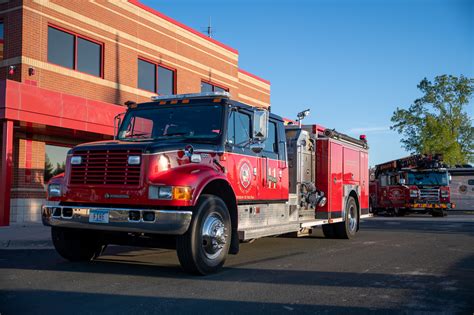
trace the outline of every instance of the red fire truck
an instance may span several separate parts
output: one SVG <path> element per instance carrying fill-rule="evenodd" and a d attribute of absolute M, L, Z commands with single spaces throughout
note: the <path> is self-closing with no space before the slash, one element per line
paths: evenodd
<path fill-rule="evenodd" d="M 376 165 L 370 185 L 370 203 L 371 211 L 375 214 L 381 211 L 384 211 L 396 216 L 402 216 L 410 212 L 419 212 L 430 213 L 434 216 L 447 216 L 447 210 L 456 206 L 450 202 L 450 187 L 449 189 L 450 176 L 445 166 L 442 162 L 442 156 L 438 154 L 436 155 L 415 155 Z"/>
<path fill-rule="evenodd" d="M 231 100 L 228 93 L 207 93 L 153 97 L 152 102 L 130 105 L 126 113 L 116 119 L 117 132 L 114 140 L 82 144 L 68 151 L 65 175 L 54 178 L 48 185 L 48 199 L 59 204 L 43 206 L 42 216 L 44 224 L 52 227 L 52 237 L 54 245 L 59 254 L 71 261 L 91 260 L 99 255 L 107 244 L 131 245 L 176 249 L 183 270 L 199 274 L 206 274 L 218 271 L 223 265 L 227 255 L 239 253 L 239 243 L 267 236 L 307 232 L 321 225 L 325 236 L 335 238 L 352 238 L 358 230 L 361 218 L 369 217 L 368 186 L 368 147 L 365 138 L 358 139 L 315 125 L 302 126 L 301 121 L 308 112 L 300 112 L 298 124 L 285 125 L 282 118 L 272 113 Z"/>

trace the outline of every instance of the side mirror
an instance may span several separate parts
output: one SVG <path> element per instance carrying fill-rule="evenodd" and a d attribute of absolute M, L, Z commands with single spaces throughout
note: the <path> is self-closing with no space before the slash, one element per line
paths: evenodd
<path fill-rule="evenodd" d="M 405 185 L 406 184 L 406 180 L 403 178 L 402 177 L 399 181 L 400 186 L 401 185 Z"/>
<path fill-rule="evenodd" d="M 117 114 L 114 118 L 114 140 L 116 140 L 118 136 L 117 134 L 120 127 L 122 120 L 122 116 L 125 114 L 123 113 L 119 113 L 121 114 Z"/>
<path fill-rule="evenodd" d="M 257 154 L 261 152 L 264 148 L 264 147 L 263 143 L 252 143 L 250 146 L 250 148 L 253 152 Z"/>
<path fill-rule="evenodd" d="M 452 180 L 452 176 L 450 173 L 448 176 L 448 184 L 451 184 Z"/>
<path fill-rule="evenodd" d="M 267 138 L 268 120 L 269 116 L 268 115 L 268 111 L 266 110 L 261 109 L 257 109 L 254 111 L 253 118 L 253 128 L 252 139 L 262 142 Z"/>

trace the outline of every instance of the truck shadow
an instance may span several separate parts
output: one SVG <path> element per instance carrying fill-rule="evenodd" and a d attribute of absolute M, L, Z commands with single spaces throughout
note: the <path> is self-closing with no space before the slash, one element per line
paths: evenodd
<path fill-rule="evenodd" d="M 298 314 L 315 313 L 345 314 L 350 312 L 352 314 L 366 314 L 371 311 L 377 311 L 386 314 L 397 314 L 401 311 L 381 307 L 371 308 L 356 306 L 335 306 L 329 305 L 258 302 L 246 301 L 186 298 L 158 297 L 154 295 L 150 296 L 142 296 L 118 294 L 89 293 L 48 290 L 20 290 L 8 291 L 0 290 L 0 303 L 5 314 L 32 314 L 40 311 L 49 314 L 172 314 L 207 314 L 215 312 L 219 314 L 266 313 L 298 312 Z"/>
<path fill-rule="evenodd" d="M 80 263 L 67 262 L 57 255 L 53 249 L 40 249 L 38 250 L 0 250 L 0 269 L 8 269 L 10 273 L 14 270 L 25 270 L 80 273 L 85 274 L 101 274 L 169 278 L 189 279 L 193 281 L 232 281 L 248 283 L 287 284 L 296 285 L 365 288 L 390 288 L 419 290 L 421 286 L 430 290 L 435 290 L 439 284 L 446 280 L 444 276 L 428 274 L 398 273 L 342 272 L 327 271 L 250 268 L 249 264 L 262 263 L 289 257 L 295 257 L 305 254 L 297 252 L 279 256 L 263 257 L 250 261 L 225 267 L 222 272 L 204 277 L 186 274 L 180 269 L 177 259 L 175 263 L 170 262 L 169 251 L 161 252 L 166 256 L 163 264 L 157 263 L 149 263 L 127 259 L 123 260 L 117 257 L 107 255 L 92 262 Z M 474 254 L 463 265 L 464 270 L 474 271 Z"/>
<path fill-rule="evenodd" d="M 157 279 L 159 283 L 172 278 L 186 281 L 190 286 L 196 281 L 206 281 L 208 286 L 219 287 L 225 283 L 247 283 L 293 285 L 316 287 L 322 290 L 326 287 L 365 289 L 405 289 L 411 298 L 415 297 L 423 306 L 410 305 L 408 309 L 423 311 L 438 311 L 443 309 L 443 303 L 455 303 L 461 309 L 469 310 L 473 305 L 471 295 L 474 289 L 474 255 L 465 256 L 442 276 L 426 274 L 401 273 L 397 274 L 290 270 L 278 269 L 263 269 L 233 266 L 225 268 L 221 273 L 204 277 L 191 276 L 183 273 L 177 265 L 147 265 L 136 263 L 107 260 L 99 260 L 89 263 L 68 263 L 58 257 L 53 250 L 42 249 L 30 251 L 12 250 L 0 251 L 0 269 L 7 269 L 9 274 L 14 274 L 16 269 L 54 272 L 53 278 L 60 276 L 61 272 L 81 274 L 80 283 L 94 283 L 94 274 L 113 275 L 142 276 L 147 285 L 153 284 L 151 277 Z M 0 289 L 0 307 L 5 314 L 34 313 L 39 310 L 47 314 L 80 313 L 147 313 L 190 313 L 208 313 L 212 311 L 244 313 L 297 311 L 301 313 L 365 313 L 375 311 L 384 313 L 399 312 L 406 309 L 393 309 L 401 306 L 391 304 L 390 308 L 379 306 L 370 308 L 357 305 L 353 306 L 329 306 L 316 304 L 317 298 L 302 304 L 292 304 L 209 299 L 197 297 L 193 298 L 169 297 L 172 292 L 159 292 L 167 296 L 157 296 L 156 292 L 143 293 L 135 295 L 76 292 L 76 286 L 71 286 L 68 290 L 62 291 L 39 289 L 16 289 L 12 290 Z M 278 257 L 260 259 L 277 259 Z"/>

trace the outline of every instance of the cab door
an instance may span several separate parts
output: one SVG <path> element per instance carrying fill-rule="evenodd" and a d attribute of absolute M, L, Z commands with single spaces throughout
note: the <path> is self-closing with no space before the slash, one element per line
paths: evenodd
<path fill-rule="evenodd" d="M 272 201 L 284 199 L 281 195 L 282 176 L 280 167 L 282 163 L 279 163 L 279 145 L 277 122 L 270 120 L 268 124 L 267 137 L 264 143 L 264 147 L 260 155 L 262 156 L 259 158 L 261 175 L 260 184 L 259 183 L 260 188 L 258 194 L 258 199 L 262 201 Z"/>
<path fill-rule="evenodd" d="M 259 181 L 260 167 L 259 159 L 255 153 L 250 149 L 251 137 L 252 116 L 250 111 L 242 110 L 231 110 L 228 120 L 226 146 L 226 162 L 227 176 L 236 195 L 238 202 L 247 201 L 252 201 L 257 199 L 259 188 Z"/>

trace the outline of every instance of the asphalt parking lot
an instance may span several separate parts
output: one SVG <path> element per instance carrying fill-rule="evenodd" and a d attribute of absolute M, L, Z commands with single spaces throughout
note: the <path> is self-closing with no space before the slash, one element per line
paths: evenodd
<path fill-rule="evenodd" d="M 413 312 L 457 313 L 472 314 L 474 309 L 474 215 L 453 215 L 446 218 L 433 218 L 421 214 L 401 218 L 379 217 L 364 221 L 355 240 L 331 240 L 322 238 L 319 230 L 313 237 L 299 238 L 280 237 L 260 239 L 251 244 L 242 244 L 240 255 L 230 256 L 222 273 L 204 277 L 189 276 L 181 271 L 174 251 L 132 248 L 110 247 L 99 260 L 89 263 L 68 263 L 49 248 L 18 249 L 0 250 L 0 314 L 67 314 L 100 313 L 104 314 L 195 313 L 345 313 L 349 312 L 366 313 L 370 311 L 388 313 Z"/>

